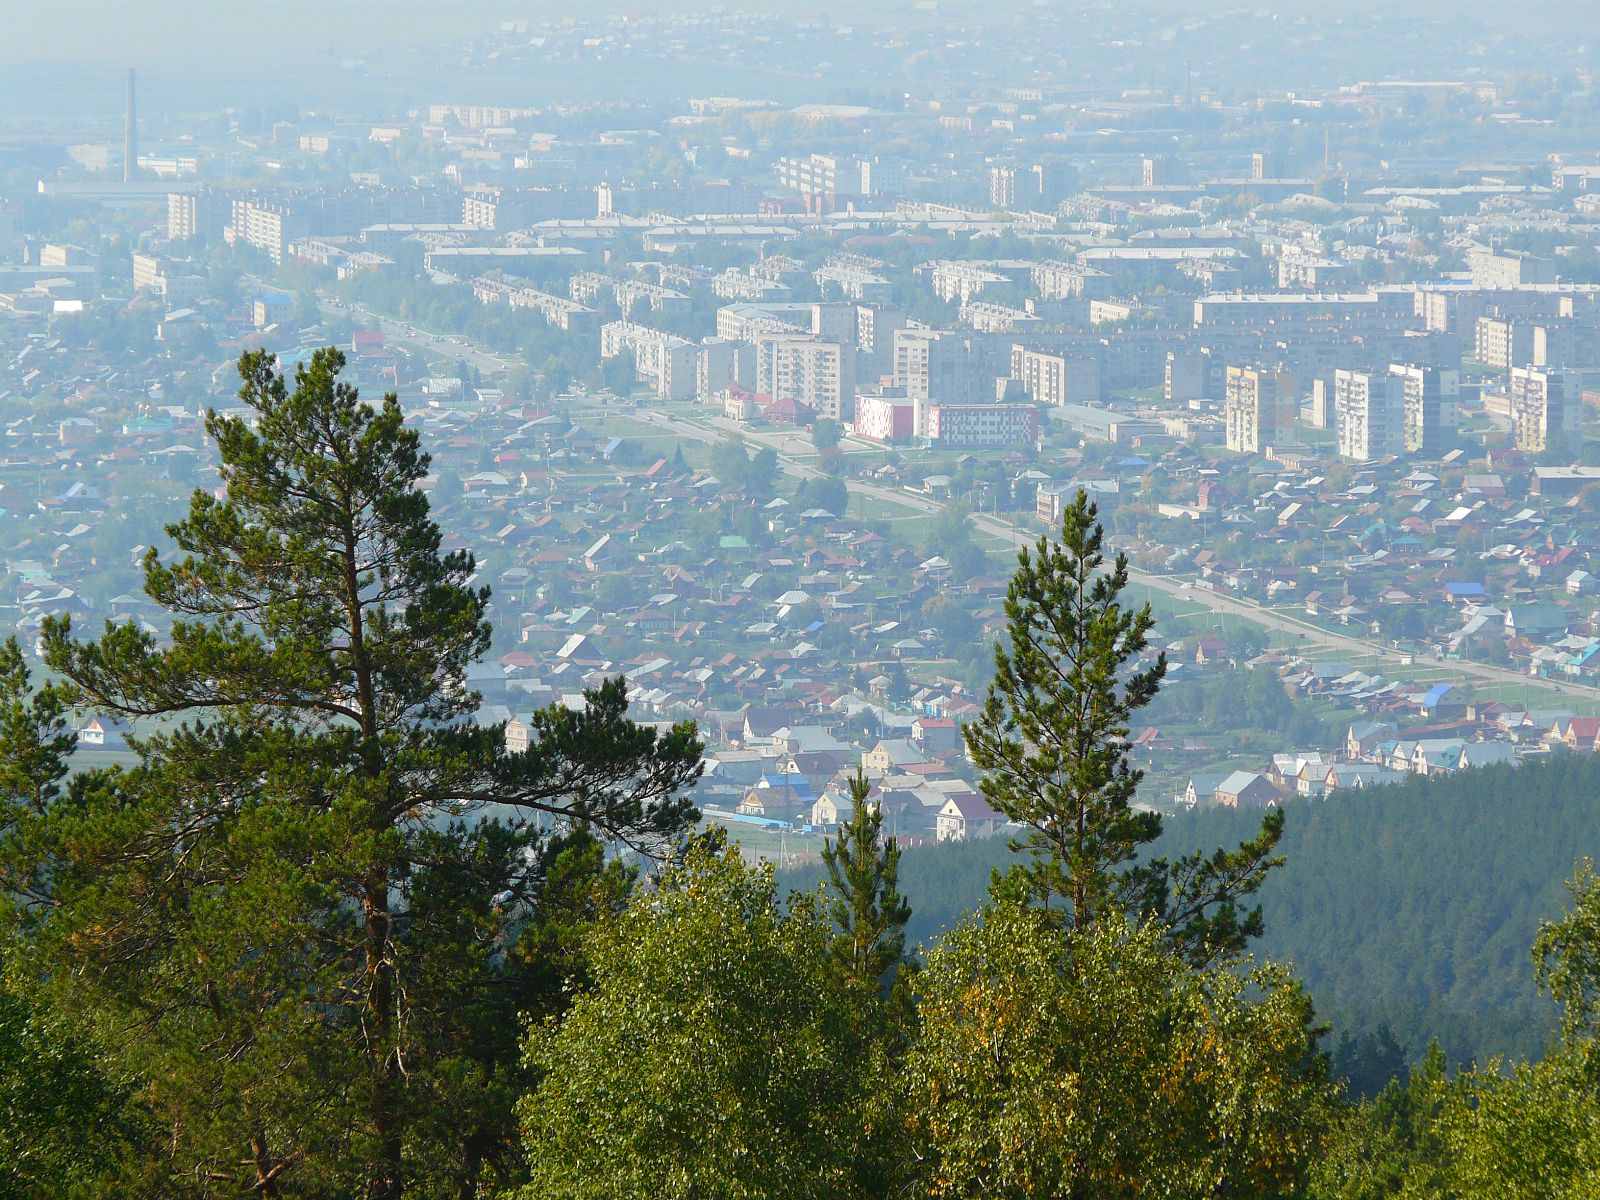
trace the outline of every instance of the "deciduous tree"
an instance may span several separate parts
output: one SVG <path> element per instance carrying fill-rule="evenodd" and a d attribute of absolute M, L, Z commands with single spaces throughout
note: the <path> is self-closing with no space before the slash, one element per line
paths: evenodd
<path fill-rule="evenodd" d="M 702 841 L 614 924 L 598 926 L 586 945 L 594 985 L 565 1014 L 530 1028 L 526 1056 L 540 1083 L 519 1108 L 532 1181 L 520 1195 L 530 1200 L 597 1200 L 646 1195 L 672 1200 L 838 1200 L 887 1194 L 868 1185 L 882 1179 L 884 1062 L 858 1018 L 860 990 L 849 985 L 833 960 L 833 933 L 810 894 L 779 903 L 770 867 L 748 868 L 720 837 Z"/>
<path fill-rule="evenodd" d="M 1278 1197 L 1294 1194 L 1317 1148 L 1325 1112 L 1326 1086 L 1314 1046 L 1309 1000 L 1285 970 L 1273 967 L 1195 969 L 1168 948 L 1159 929 L 1110 916 L 1068 933 L 1041 908 L 1003 899 L 941 939 L 915 982 L 921 1037 L 907 1060 L 904 1098 L 923 1195 L 991 1200 L 1044 1196 L 1114 1198 Z"/>

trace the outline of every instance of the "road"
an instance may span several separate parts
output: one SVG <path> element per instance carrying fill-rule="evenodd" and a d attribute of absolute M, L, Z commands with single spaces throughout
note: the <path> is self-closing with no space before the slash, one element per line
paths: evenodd
<path fill-rule="evenodd" d="M 1381 642 L 1339 633 L 1248 601 L 1195 587 L 1194 581 L 1180 576 L 1156 574 L 1129 567 L 1132 581 L 1186 604 L 1197 605 L 1213 613 L 1237 617 L 1270 631 L 1293 635 L 1305 649 L 1319 649 L 1346 656 L 1381 657 L 1389 652 Z M 800 480 L 822 477 L 822 470 L 798 459 L 796 453 L 811 453 L 809 439 L 801 432 L 751 429 L 718 414 L 690 415 L 645 408 L 637 415 L 673 434 L 712 444 L 738 432 L 750 443 L 774 449 L 781 471 Z M 443 358 L 462 359 L 484 372 L 502 371 L 520 365 L 517 359 L 493 353 L 465 340 L 443 336 L 359 306 L 318 297 L 323 312 L 355 315 L 384 332 L 385 336 L 407 341 Z M 1588 700 L 1600 699 L 1600 688 L 1531 676 L 1513 670 L 1459 660 L 1437 665 L 1460 677 L 1500 685 L 1518 686 Z M 923 515 L 936 514 L 942 506 L 931 498 L 850 478 L 846 481 L 850 492 Z M 979 513 L 970 518 L 976 529 L 1010 547 L 1034 544 L 1038 535 L 996 515 Z M 860 449 L 874 449 L 873 444 L 846 439 Z"/>
<path fill-rule="evenodd" d="M 521 360 L 484 349 L 462 337 L 456 338 L 431 332 L 413 324 L 377 313 L 359 304 L 342 302 L 319 291 L 315 294 L 318 308 L 325 316 L 348 317 L 369 328 L 380 330 L 386 338 L 410 343 L 433 355 L 453 360 L 463 360 L 484 374 L 502 372 L 521 365 Z M 283 292 L 281 286 L 259 276 L 246 273 L 241 279 L 260 291 Z"/>
<path fill-rule="evenodd" d="M 417 346 L 431 354 L 453 360 L 463 360 L 485 375 L 508 370 L 520 365 L 520 360 L 486 350 L 461 338 L 453 338 L 433 333 L 411 324 L 378 314 L 358 304 L 344 304 L 319 297 L 319 306 L 325 314 L 352 316 L 368 327 L 380 330 L 387 340 L 403 341 Z"/>
<path fill-rule="evenodd" d="M 1267 630 L 1293 636 L 1307 650 L 1318 649 L 1342 656 L 1383 657 L 1393 652 L 1381 642 L 1335 632 L 1253 602 L 1196 587 L 1194 580 L 1180 576 L 1151 573 L 1129 566 L 1130 580 L 1182 603 L 1244 620 Z M 799 479 L 821 477 L 822 470 L 794 458 L 796 445 L 808 453 L 810 444 L 805 435 L 783 431 L 752 430 L 721 417 L 696 418 L 646 409 L 639 416 L 675 434 L 711 444 L 738 431 L 749 443 L 768 446 L 777 453 L 780 470 Z M 1514 670 L 1460 660 L 1428 664 L 1461 677 L 1492 684 L 1518 686 L 1592 701 L 1600 698 L 1600 688 L 1531 676 Z M 941 504 L 927 497 L 850 478 L 846 483 L 851 492 L 924 515 L 940 512 Z M 1000 516 L 974 513 L 970 519 L 977 530 L 1011 547 L 1032 546 L 1039 535 Z"/>

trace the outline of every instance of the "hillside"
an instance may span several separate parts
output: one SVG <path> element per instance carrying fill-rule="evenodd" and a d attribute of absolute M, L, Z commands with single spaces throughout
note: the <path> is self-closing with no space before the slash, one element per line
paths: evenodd
<path fill-rule="evenodd" d="M 1416 779 L 1397 786 L 1290 803 L 1282 851 L 1287 860 L 1262 890 L 1267 929 L 1258 951 L 1294 964 L 1335 1032 L 1365 1034 L 1387 1022 L 1412 1058 L 1436 1035 L 1452 1061 L 1500 1054 L 1539 1055 L 1553 1027 L 1553 1009 L 1532 986 L 1529 947 L 1540 920 L 1560 913 L 1566 902 L 1564 882 L 1581 856 L 1600 856 L 1600 757 L 1561 757 L 1519 769 L 1493 768 L 1437 780 Z M 912 940 L 925 940 L 954 921 L 981 897 L 991 866 L 1008 858 L 1003 842 L 906 850 L 902 865 L 902 884 L 914 907 Z M 1251 813 L 1211 810 L 1168 819 L 1160 848 L 1167 853 L 1240 841 L 1259 823 Z M 810 886 L 816 875 L 797 871 L 787 877 L 793 886 Z"/>

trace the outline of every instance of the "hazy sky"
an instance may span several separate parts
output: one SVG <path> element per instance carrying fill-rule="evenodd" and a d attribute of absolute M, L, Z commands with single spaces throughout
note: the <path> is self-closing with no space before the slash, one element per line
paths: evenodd
<path fill-rule="evenodd" d="M 32 122 L 114 122 L 121 118 L 124 69 L 137 65 L 141 76 L 141 107 L 148 115 L 214 110 L 229 106 L 424 103 L 460 91 L 460 81 L 417 79 L 407 47 L 434 41 L 451 42 L 487 31 L 501 20 L 573 13 L 683 11 L 697 6 L 684 0 L 65 0 L 0 0 L 0 127 Z M 1388 9 L 1409 13 L 1460 14 L 1465 8 L 1493 14 L 1504 10 L 1500 0 L 1355 0 L 1131 0 L 1135 5 L 1179 14 L 1258 9 L 1330 15 Z M 1590 38 L 1600 17 L 1598 0 L 1520 0 L 1516 8 L 1519 31 L 1547 24 L 1569 37 Z M 912 0 L 890 0 L 863 7 L 859 0 L 806 0 L 805 11 L 851 20 L 893 20 Z M 943 0 L 942 11 L 972 22 L 1002 9 L 1030 7 L 1030 0 Z M 723 0 L 724 7 L 795 12 L 795 5 L 780 0 Z M 645 84 L 621 74 L 615 81 L 587 78 L 575 82 L 589 90 Z M 556 94 L 570 82 L 558 76 L 523 81 L 523 86 Z M 723 90 L 760 89 L 760 82 L 729 77 L 719 79 Z M 492 80 L 484 79 L 478 99 L 503 102 Z M 341 59 L 365 60 L 359 74 L 341 68 Z M 534 103 L 549 97 L 518 96 Z"/>

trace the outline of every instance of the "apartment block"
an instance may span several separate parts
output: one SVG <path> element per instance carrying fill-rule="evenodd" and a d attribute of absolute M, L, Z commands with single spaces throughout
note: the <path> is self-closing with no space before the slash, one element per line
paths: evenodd
<path fill-rule="evenodd" d="M 1527 366 L 1532 362 L 1534 325 L 1510 316 L 1483 316 L 1476 321 L 1474 359 L 1502 371 L 1518 366 Z"/>
<path fill-rule="evenodd" d="M 1434 457 L 1443 454 L 1454 440 L 1458 425 L 1460 374 L 1457 369 L 1394 363 L 1389 366 L 1390 373 L 1401 381 L 1404 405 L 1403 442 L 1406 453 Z"/>
<path fill-rule="evenodd" d="M 657 396 L 664 399 L 689 399 L 696 395 L 698 348 L 686 339 L 645 326 L 625 321 L 609 322 L 601 327 L 601 358 L 606 359 L 625 354 L 632 354 L 639 378 L 650 385 Z"/>
<path fill-rule="evenodd" d="M 1256 368 L 1229 366 L 1226 373 L 1224 395 L 1225 442 L 1228 449 L 1238 453 L 1262 454 L 1271 448 L 1294 443 L 1295 401 L 1292 378 L 1286 373 Z"/>
<path fill-rule="evenodd" d="M 1581 431 L 1581 388 L 1577 374 L 1561 370 L 1543 370 L 1527 367 L 1514 367 L 1511 371 L 1509 404 L 1514 442 L 1518 449 L 1534 453 L 1541 452 L 1558 443 L 1573 444 Z"/>
<path fill-rule="evenodd" d="M 1098 362 L 1092 358 L 1032 349 L 1019 345 L 1012 349 L 1011 378 L 1020 382 L 1024 393 L 1039 404 L 1051 406 L 1089 403 L 1101 400 L 1101 380 Z"/>
<path fill-rule="evenodd" d="M 226 223 L 226 213 L 223 201 L 208 189 L 196 192 L 171 192 L 167 198 L 167 238 L 173 241 L 221 237 Z"/>
<path fill-rule="evenodd" d="M 854 381 L 854 349 L 850 346 L 804 334 L 772 333 L 759 335 L 755 340 L 756 391 L 781 400 L 792 400 L 807 406 L 819 416 L 847 420 L 853 417 Z"/>
<path fill-rule="evenodd" d="M 1405 399 L 1403 382 L 1398 376 L 1382 373 L 1344 370 L 1335 371 L 1334 390 L 1334 411 L 1338 452 L 1341 457 L 1361 462 L 1369 461 L 1391 455 L 1400 455 L 1404 450 Z"/>
<path fill-rule="evenodd" d="M 1016 205 L 1018 173 L 1015 167 L 998 165 L 990 168 L 989 183 L 989 195 L 991 207 L 998 210 L 1009 210 Z"/>

